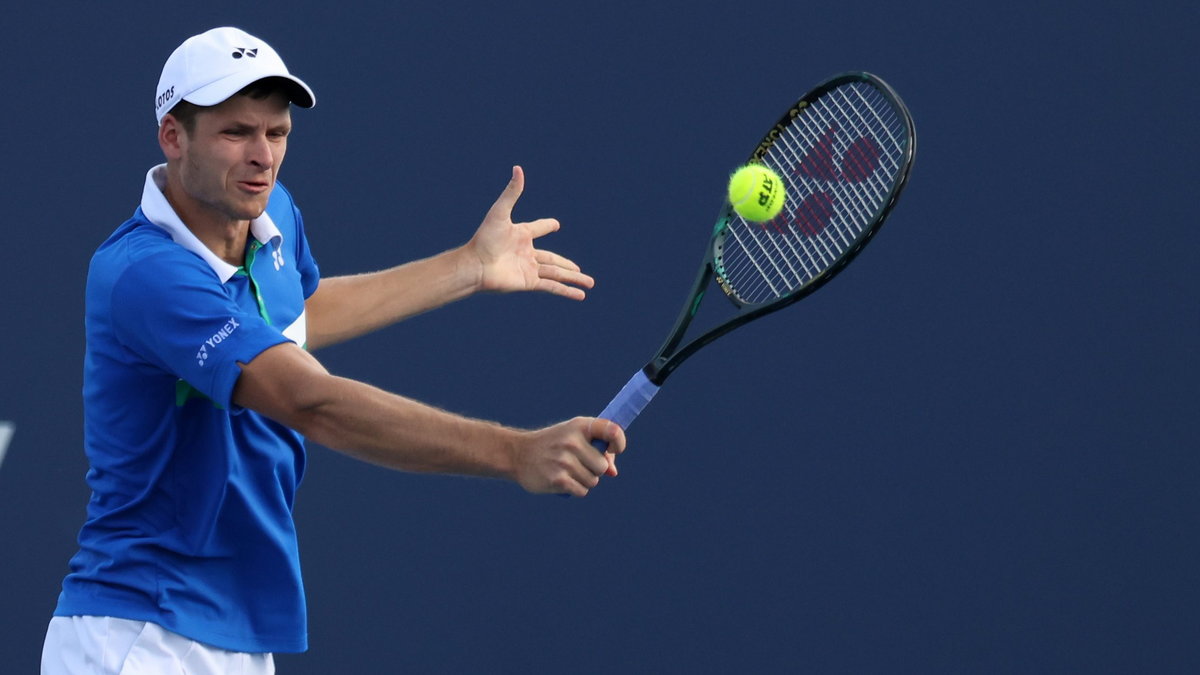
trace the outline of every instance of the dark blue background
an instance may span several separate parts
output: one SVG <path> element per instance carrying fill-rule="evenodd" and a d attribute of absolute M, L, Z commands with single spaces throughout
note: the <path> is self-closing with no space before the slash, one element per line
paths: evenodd
<path fill-rule="evenodd" d="M 599 281 L 585 304 L 538 296 L 480 297 L 317 355 L 331 370 L 470 415 L 530 426 L 599 410 L 660 342 L 683 298 L 719 205 L 725 177 L 794 98 L 836 71 L 868 69 L 887 79 L 910 105 L 921 141 L 906 195 L 875 243 L 839 279 L 795 308 L 732 334 L 687 363 L 632 428 L 621 475 L 584 500 L 539 499 L 501 482 L 388 473 L 314 446 L 297 510 L 310 604 L 311 651 L 277 659 L 282 672 L 1185 672 L 1200 669 L 1198 549 L 1200 285 L 1197 281 L 1196 154 L 1195 3 L 1068 3 L 1038 9 L 969 3 L 453 3 L 365 5 L 303 1 L 284 3 L 39 3 L 8 13 L 1 28 L 4 247 L 0 247 L 0 417 L 18 425 L 0 476 L 0 663 L 13 672 L 32 672 L 87 499 L 81 438 L 82 290 L 91 250 L 136 207 L 145 170 L 159 161 L 151 102 L 163 60 L 183 38 L 216 25 L 236 24 L 270 41 L 318 93 L 318 107 L 300 112 L 282 177 L 304 208 L 311 243 L 326 275 L 379 269 L 464 242 L 519 162 L 529 178 L 517 217 L 557 216 L 565 226 L 544 244 L 576 260 Z"/>

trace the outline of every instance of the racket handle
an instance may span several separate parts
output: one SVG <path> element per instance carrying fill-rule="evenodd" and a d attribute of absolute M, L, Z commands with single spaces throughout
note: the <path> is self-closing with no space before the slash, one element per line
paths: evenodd
<path fill-rule="evenodd" d="M 618 424 L 622 429 L 626 429 L 639 414 L 659 390 L 660 386 L 650 381 L 643 370 L 638 370 L 634 375 L 597 417 L 610 420 Z M 604 441 L 597 439 L 591 443 L 601 453 L 605 452 L 608 444 Z"/>

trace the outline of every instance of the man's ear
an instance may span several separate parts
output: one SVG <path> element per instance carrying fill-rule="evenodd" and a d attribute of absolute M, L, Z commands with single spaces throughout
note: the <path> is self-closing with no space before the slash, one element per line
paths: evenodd
<path fill-rule="evenodd" d="M 182 156 L 182 145 L 184 141 L 183 137 L 186 132 L 183 128 L 181 122 L 168 112 L 163 118 L 158 131 L 158 139 L 161 149 L 168 160 L 179 160 Z"/>

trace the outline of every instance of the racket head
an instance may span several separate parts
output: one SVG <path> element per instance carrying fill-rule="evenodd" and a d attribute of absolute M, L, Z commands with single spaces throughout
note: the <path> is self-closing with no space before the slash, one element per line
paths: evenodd
<path fill-rule="evenodd" d="M 726 203 L 713 231 L 711 261 L 716 281 L 738 308 L 779 307 L 798 300 L 828 281 L 857 255 L 885 221 L 906 184 L 915 154 L 915 129 L 908 110 L 894 90 L 877 76 L 863 72 L 839 74 L 816 87 L 797 102 L 764 137 L 747 161 L 768 166 L 780 176 L 788 190 L 784 206 L 776 217 L 766 222 L 749 222 Z"/>
<path fill-rule="evenodd" d="M 853 260 L 886 220 L 907 182 L 916 151 L 915 127 L 907 107 L 893 89 L 880 78 L 868 72 L 845 72 L 824 81 L 799 99 L 763 137 L 746 162 L 767 165 L 781 177 L 788 191 L 781 213 L 768 222 L 746 221 L 726 200 L 716 222 L 704 263 L 671 335 L 645 370 L 657 385 L 694 351 L 746 322 L 796 302 L 824 285 Z M 680 347 L 685 330 L 696 312 L 710 279 L 714 279 L 739 313 Z"/>

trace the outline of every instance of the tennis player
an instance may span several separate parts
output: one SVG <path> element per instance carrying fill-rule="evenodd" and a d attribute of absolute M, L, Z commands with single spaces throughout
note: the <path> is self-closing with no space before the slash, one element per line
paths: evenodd
<path fill-rule="evenodd" d="M 148 171 L 139 209 L 96 250 L 86 287 L 85 442 L 92 498 L 43 647 L 42 673 L 271 673 L 274 653 L 307 649 L 305 603 L 292 515 L 294 493 L 305 467 L 305 437 L 361 459 L 400 470 L 508 478 L 530 492 L 586 495 L 605 474 L 616 475 L 614 457 L 626 444 L 619 425 L 584 416 L 531 432 L 462 417 L 328 373 L 308 351 L 348 339 L 478 292 L 543 291 L 579 300 L 594 282 L 571 261 L 534 246 L 535 239 L 559 228 L 554 219 L 512 223 L 511 212 L 525 181 L 519 167 L 468 243 L 439 255 L 377 273 L 321 279 L 293 198 L 277 180 L 291 128 L 291 106 L 312 107 L 315 96 L 266 43 L 235 28 L 218 28 L 186 40 L 165 62 L 156 97 L 157 137 L 167 162 Z M 610 443 L 607 457 L 589 445 L 596 439 Z"/>

